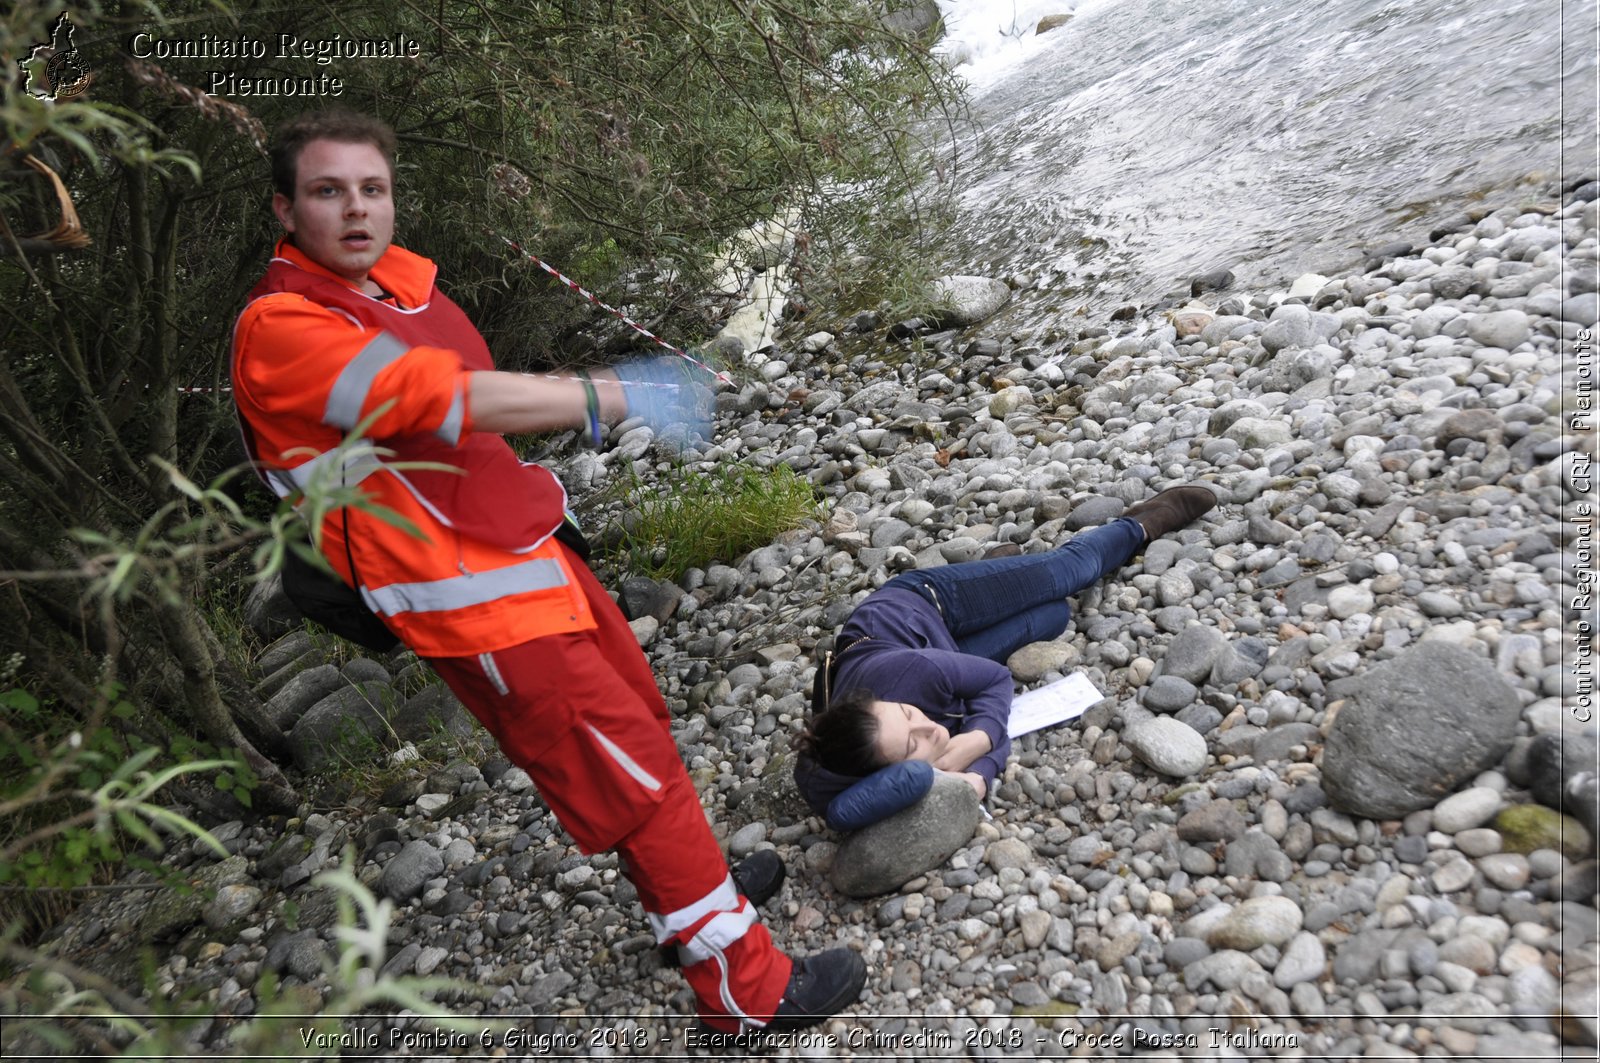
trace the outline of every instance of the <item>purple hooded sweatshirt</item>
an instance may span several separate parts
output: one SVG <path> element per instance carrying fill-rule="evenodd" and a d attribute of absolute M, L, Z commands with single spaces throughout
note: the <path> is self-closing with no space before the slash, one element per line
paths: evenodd
<path fill-rule="evenodd" d="M 835 698 L 858 689 L 868 690 L 878 700 L 910 703 L 955 735 L 978 730 L 989 736 L 992 749 L 966 769 L 981 775 L 990 788 L 1011 751 L 1007 728 L 1014 690 L 1014 678 L 1003 664 L 959 651 L 946 625 L 932 604 L 915 591 L 894 586 L 876 591 L 858 606 L 839 634 L 839 644 L 846 647 L 838 659 L 831 694 Z M 795 778 L 801 794 L 813 808 L 824 812 L 831 799 L 860 779 L 827 770 L 803 755 L 796 765 Z"/>

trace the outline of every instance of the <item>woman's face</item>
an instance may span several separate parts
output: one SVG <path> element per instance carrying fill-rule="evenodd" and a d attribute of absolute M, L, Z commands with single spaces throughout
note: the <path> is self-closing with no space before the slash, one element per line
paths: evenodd
<path fill-rule="evenodd" d="M 949 744 L 950 736 L 946 728 L 932 721 L 918 708 L 906 703 L 878 701 L 873 703 L 871 711 L 878 723 L 876 747 L 882 761 L 887 764 L 907 760 L 936 761 L 945 751 Z"/>

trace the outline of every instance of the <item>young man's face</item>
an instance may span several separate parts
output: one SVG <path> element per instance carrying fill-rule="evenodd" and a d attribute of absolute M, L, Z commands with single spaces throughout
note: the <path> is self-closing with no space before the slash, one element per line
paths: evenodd
<path fill-rule="evenodd" d="M 369 288 L 368 272 L 389 247 L 393 236 L 394 218 L 390 166 L 376 145 L 318 139 L 308 142 L 298 156 L 294 199 L 275 193 L 273 200 L 274 212 L 299 249 L 317 263 L 363 288 Z"/>

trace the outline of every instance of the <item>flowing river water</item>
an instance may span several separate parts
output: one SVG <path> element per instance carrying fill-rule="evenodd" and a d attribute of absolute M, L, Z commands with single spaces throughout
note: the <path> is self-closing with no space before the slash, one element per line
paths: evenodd
<path fill-rule="evenodd" d="M 1066 26 L 1036 35 L 1040 16 L 1072 10 L 1070 1 L 941 0 L 947 33 L 939 47 L 956 60 L 972 88 L 971 118 L 946 135 L 947 180 L 957 181 L 959 211 L 939 250 L 953 272 L 1032 276 L 1040 285 L 1008 313 L 1014 324 L 1077 311 L 1097 322 L 1122 301 L 1148 305 L 1179 292 L 1197 274 L 1227 267 L 1245 287 L 1283 285 L 1301 273 L 1358 265 L 1367 251 L 1394 240 L 1425 238 L 1430 226 L 1488 196 L 1498 205 L 1550 192 L 1556 182 L 1596 176 L 1596 9 L 1594 0 L 1453 0 L 1449 3 L 1365 0 L 1083 0 Z"/>

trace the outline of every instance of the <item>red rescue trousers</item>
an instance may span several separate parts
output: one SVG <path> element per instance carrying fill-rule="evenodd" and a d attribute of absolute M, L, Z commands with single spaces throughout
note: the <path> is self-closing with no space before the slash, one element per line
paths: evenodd
<path fill-rule="evenodd" d="M 764 1025 L 776 1010 L 790 976 L 791 961 L 774 945 L 750 902 L 737 891 L 670 733 L 668 710 L 630 627 L 583 561 L 569 552 L 568 560 L 591 605 L 598 626 L 592 630 L 548 636 L 476 657 L 431 658 L 430 665 L 494 737 L 508 758 L 528 773 L 548 806 L 585 853 L 615 849 L 621 857 L 658 942 L 676 946 L 703 1020 L 725 1032 Z"/>

